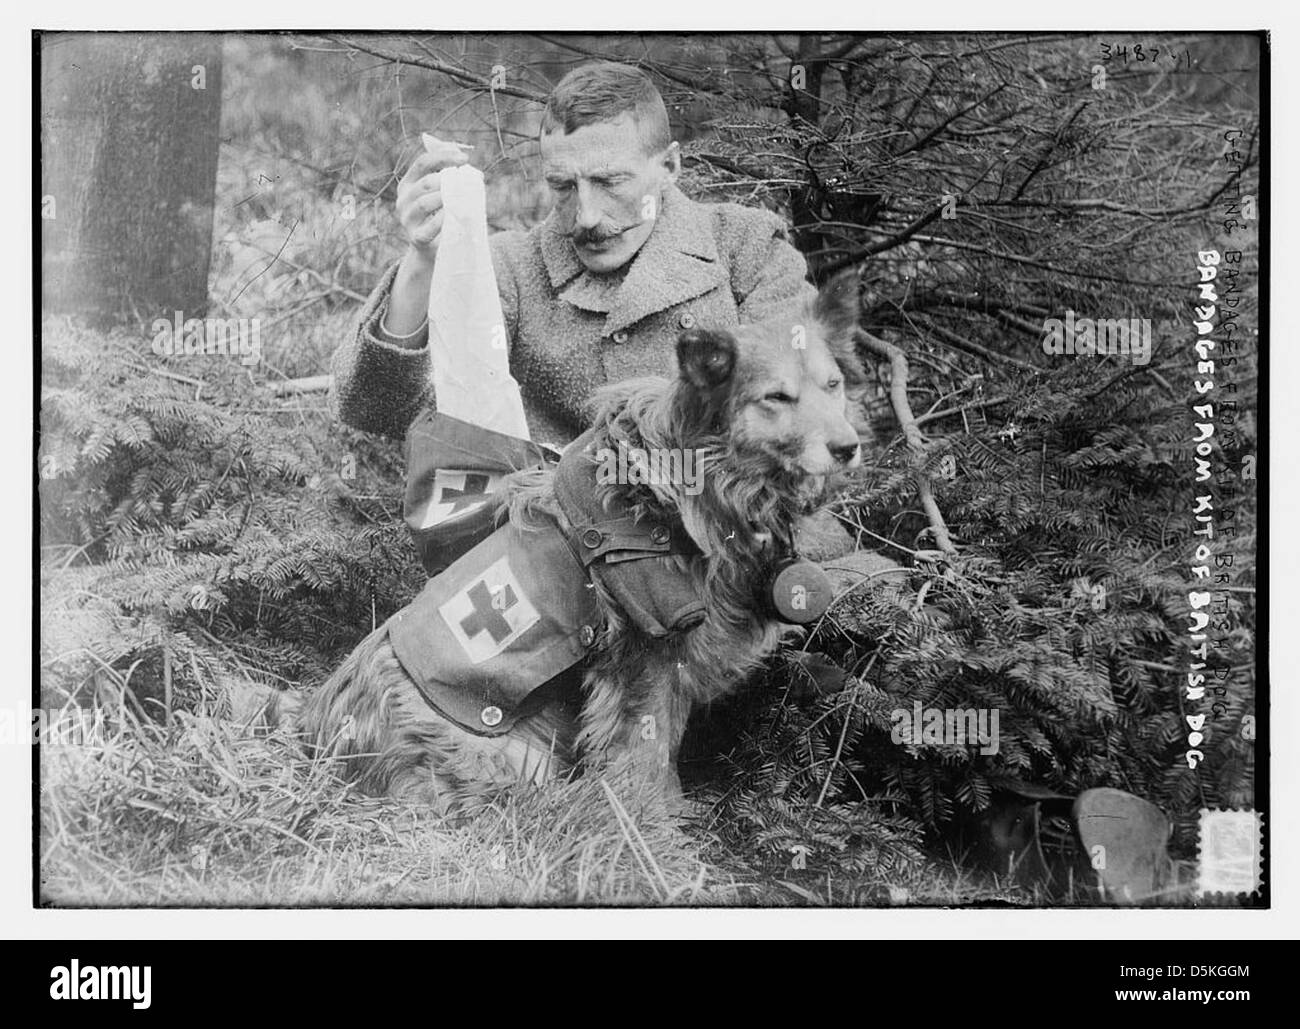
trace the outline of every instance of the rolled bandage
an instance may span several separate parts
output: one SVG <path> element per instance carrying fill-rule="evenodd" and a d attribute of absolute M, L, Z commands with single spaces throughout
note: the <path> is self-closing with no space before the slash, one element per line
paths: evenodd
<path fill-rule="evenodd" d="M 521 439 L 530 439 L 518 384 L 508 369 L 508 340 L 488 244 L 485 185 L 482 173 L 467 163 L 442 169 L 439 173 L 444 216 L 429 296 L 429 336 L 432 379 L 437 409 L 452 417 Z M 425 135 L 425 147 L 431 153 L 453 144 Z"/>

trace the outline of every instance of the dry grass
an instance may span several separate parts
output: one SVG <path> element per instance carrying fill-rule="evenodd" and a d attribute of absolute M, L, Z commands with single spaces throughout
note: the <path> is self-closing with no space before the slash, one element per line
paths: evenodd
<path fill-rule="evenodd" d="M 170 728 L 100 707 L 88 712 L 98 730 L 74 744 L 42 746 L 41 900 L 56 906 L 219 905 L 378 905 L 735 904 L 742 894 L 698 858 L 698 847 L 661 809 L 629 789 L 596 779 L 505 791 L 472 817 L 449 821 L 386 801 L 358 796 L 336 778 L 330 761 L 306 758 L 296 740 L 280 730 L 269 733 L 208 715 L 177 712 Z"/>
<path fill-rule="evenodd" d="M 42 746 L 40 825 L 41 900 L 50 906 L 563 906 L 955 904 L 1006 901 L 1017 894 L 943 862 L 906 873 L 884 893 L 851 882 L 758 872 L 752 855 L 719 852 L 710 834 L 672 820 L 662 808 L 626 785 L 592 777 L 542 788 L 522 787 L 503 792 L 471 817 L 448 820 L 392 802 L 359 796 L 336 777 L 331 761 L 307 758 L 295 738 L 281 730 L 268 732 L 207 713 L 175 712 L 170 727 L 141 718 L 128 706 L 112 704 L 66 710 L 69 723 L 94 726 L 85 740 Z"/>

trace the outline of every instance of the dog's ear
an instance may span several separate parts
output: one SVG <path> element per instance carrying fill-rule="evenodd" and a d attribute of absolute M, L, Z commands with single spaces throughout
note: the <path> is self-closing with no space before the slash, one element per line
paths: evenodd
<path fill-rule="evenodd" d="M 699 390 L 711 393 L 727 383 L 734 373 L 736 361 L 736 340 L 728 332 L 695 328 L 683 331 L 677 339 L 677 360 L 681 378 Z"/>
<path fill-rule="evenodd" d="M 674 394 L 674 421 L 676 429 L 685 445 L 694 445 L 694 441 L 720 432 L 737 361 L 737 346 L 735 338 L 729 332 L 694 328 L 682 332 L 678 337 L 676 350 L 680 379 Z"/>
<path fill-rule="evenodd" d="M 825 340 L 850 386 L 866 382 L 866 376 L 857 353 L 855 338 L 860 312 L 860 281 L 857 269 L 851 269 L 838 274 L 822 287 L 812 305 L 812 315 L 821 328 Z"/>
<path fill-rule="evenodd" d="M 859 319 L 860 288 L 858 272 L 853 268 L 835 276 L 822 287 L 813 304 L 813 316 L 821 325 L 828 341 L 839 342 L 851 339 Z"/>

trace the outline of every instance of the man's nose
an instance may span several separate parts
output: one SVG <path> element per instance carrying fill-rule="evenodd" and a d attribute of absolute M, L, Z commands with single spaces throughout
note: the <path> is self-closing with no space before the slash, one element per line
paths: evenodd
<path fill-rule="evenodd" d="M 580 180 L 576 188 L 577 197 L 575 220 L 575 227 L 582 229 L 590 229 L 596 227 L 601 221 L 602 213 L 597 203 L 592 187 Z"/>

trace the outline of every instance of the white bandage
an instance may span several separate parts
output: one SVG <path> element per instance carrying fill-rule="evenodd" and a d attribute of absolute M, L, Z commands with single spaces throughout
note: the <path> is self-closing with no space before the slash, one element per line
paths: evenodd
<path fill-rule="evenodd" d="M 488 244 L 485 185 L 482 172 L 466 163 L 439 171 L 444 218 L 436 256 L 429 301 L 429 340 L 432 378 L 438 410 L 450 416 L 522 439 L 529 438 L 519 387 L 509 371 L 508 340 Z M 426 135 L 424 144 L 430 152 L 450 145 Z"/>

